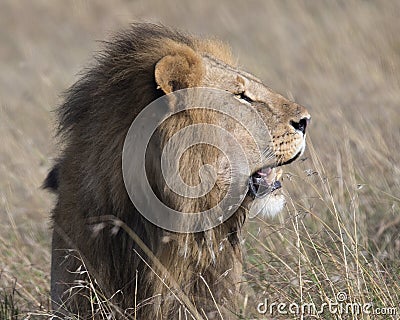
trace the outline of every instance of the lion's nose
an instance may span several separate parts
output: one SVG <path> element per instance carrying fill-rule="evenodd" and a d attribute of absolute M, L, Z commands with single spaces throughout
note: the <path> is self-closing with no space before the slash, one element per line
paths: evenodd
<path fill-rule="evenodd" d="M 308 125 L 310 121 L 311 117 L 309 115 L 308 117 L 304 117 L 300 119 L 301 120 L 297 122 L 292 120 L 291 119 L 290 123 L 296 130 L 301 131 L 304 135 L 306 131 L 306 128 Z"/>

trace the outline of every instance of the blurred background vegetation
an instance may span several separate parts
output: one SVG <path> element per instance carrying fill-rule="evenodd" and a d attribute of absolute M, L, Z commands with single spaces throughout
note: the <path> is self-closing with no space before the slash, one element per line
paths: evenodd
<path fill-rule="evenodd" d="M 158 22 L 204 36 L 213 36 L 229 43 L 240 64 L 259 77 L 273 89 L 306 106 L 312 114 L 307 151 L 302 160 L 285 168 L 284 185 L 289 201 L 284 212 L 275 219 L 250 221 L 246 237 L 247 257 L 243 294 L 243 318 L 264 318 L 256 310 L 256 305 L 267 297 L 272 302 L 320 302 L 333 299 L 338 292 L 346 292 L 350 302 L 373 302 L 376 307 L 395 307 L 400 314 L 400 87 L 400 1 L 275 1 L 267 0 L 177 1 L 146 0 L 130 1 L 24 1 L 2 0 L 0 4 L 0 313 L 0 319 L 44 318 L 49 311 L 49 282 L 50 248 L 49 213 L 54 197 L 39 189 L 57 149 L 54 141 L 55 125 L 54 108 L 61 102 L 60 94 L 77 80 L 78 72 L 91 61 L 92 54 L 101 48 L 99 41 L 135 21 Z M 344 315 L 318 315 L 320 319 L 347 319 Z M 396 319 L 396 316 L 376 316 L 375 319 Z M 365 314 L 355 318 L 368 319 Z"/>

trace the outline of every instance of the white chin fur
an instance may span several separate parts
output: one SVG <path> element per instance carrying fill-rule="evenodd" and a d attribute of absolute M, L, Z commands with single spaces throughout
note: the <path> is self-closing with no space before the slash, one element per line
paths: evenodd
<path fill-rule="evenodd" d="M 261 198 L 256 198 L 251 202 L 249 210 L 249 218 L 253 218 L 260 214 L 264 217 L 272 217 L 281 212 L 285 204 L 285 199 L 283 195 L 276 195 L 272 194 Z"/>

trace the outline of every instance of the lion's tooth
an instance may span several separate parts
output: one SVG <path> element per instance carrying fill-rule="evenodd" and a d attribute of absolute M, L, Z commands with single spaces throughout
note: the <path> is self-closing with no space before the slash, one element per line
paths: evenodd
<path fill-rule="evenodd" d="M 271 184 L 275 179 L 275 169 L 273 168 L 268 168 L 267 172 L 264 177 L 264 180 L 269 184 Z"/>
<path fill-rule="evenodd" d="M 281 177 L 283 173 L 283 170 L 280 168 L 279 168 L 276 173 L 276 180 L 279 180 Z"/>

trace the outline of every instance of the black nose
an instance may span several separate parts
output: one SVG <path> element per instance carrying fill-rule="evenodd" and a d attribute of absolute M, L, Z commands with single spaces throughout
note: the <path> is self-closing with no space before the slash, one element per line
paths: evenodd
<path fill-rule="evenodd" d="M 304 134 L 305 134 L 306 128 L 310 120 L 309 118 L 302 118 L 299 122 L 291 121 L 290 122 L 290 123 L 295 129 L 300 131 Z"/>

